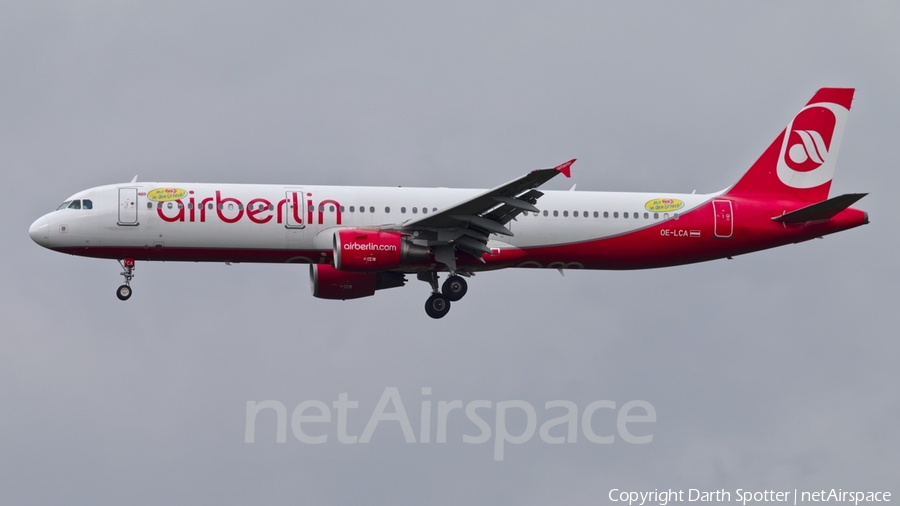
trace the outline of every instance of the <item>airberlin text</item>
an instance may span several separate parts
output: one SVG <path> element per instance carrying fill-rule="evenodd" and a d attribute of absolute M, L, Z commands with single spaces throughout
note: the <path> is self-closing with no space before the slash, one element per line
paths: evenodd
<path fill-rule="evenodd" d="M 344 250 L 369 251 L 381 251 L 396 252 L 398 248 L 396 245 L 389 245 L 370 243 L 346 243 L 342 246 Z"/>
<path fill-rule="evenodd" d="M 380 426 L 381 438 L 402 436 L 406 443 L 431 443 L 443 444 L 460 436 L 463 443 L 482 444 L 493 440 L 493 459 L 502 462 L 508 450 L 507 444 L 519 445 L 531 441 L 537 430 L 541 442 L 549 444 L 577 443 L 580 431 L 586 441 L 597 444 L 613 444 L 619 438 L 627 443 L 640 445 L 652 442 L 653 436 L 646 424 L 656 422 L 656 410 L 648 401 L 638 400 L 626 402 L 619 409 L 614 401 L 600 400 L 589 403 L 581 411 L 575 402 L 564 400 L 547 401 L 544 405 L 544 420 L 538 429 L 539 414 L 532 404 L 523 400 L 492 401 L 488 400 L 473 400 L 465 403 L 461 400 L 431 401 L 431 387 L 422 388 L 418 434 L 414 430 L 397 387 L 387 387 L 383 392 L 361 433 L 351 434 L 351 426 L 361 424 L 361 419 L 353 420 L 351 410 L 359 408 L 359 401 L 349 399 L 348 393 L 340 393 L 331 404 L 317 400 L 305 400 L 294 407 L 289 420 L 286 406 L 277 400 L 246 401 L 245 443 L 256 442 L 257 422 L 264 424 L 266 432 L 274 427 L 275 443 L 286 443 L 288 422 L 295 438 L 305 444 L 322 444 L 334 439 L 343 444 L 369 443 Z M 493 413 L 493 425 L 489 422 Z"/>
<path fill-rule="evenodd" d="M 231 224 L 245 220 L 257 224 L 265 224 L 273 221 L 278 224 L 295 225 L 312 224 L 317 217 L 317 224 L 324 224 L 326 214 L 334 216 L 336 226 L 342 224 L 342 210 L 340 204 L 332 198 L 313 204 L 313 193 L 286 192 L 286 197 L 281 199 L 252 198 L 246 204 L 237 198 L 224 196 L 217 189 L 214 196 L 198 197 L 193 190 L 187 192 L 187 198 L 178 199 L 164 202 L 156 202 L 155 208 L 159 217 L 166 222 L 173 223 L 177 222 L 202 223 L 216 219 L 222 223 Z"/>

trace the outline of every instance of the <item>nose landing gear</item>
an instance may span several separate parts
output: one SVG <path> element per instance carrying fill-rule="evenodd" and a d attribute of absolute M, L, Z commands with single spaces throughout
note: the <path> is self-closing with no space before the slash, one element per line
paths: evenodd
<path fill-rule="evenodd" d="M 121 285 L 117 290 L 116 294 L 119 299 L 123 301 L 128 300 L 130 297 L 132 292 L 130 286 L 126 285 Z"/>
<path fill-rule="evenodd" d="M 117 288 L 116 294 L 118 299 L 124 301 L 129 299 L 132 294 L 132 290 L 130 287 L 130 283 L 134 276 L 135 262 L 134 258 L 126 258 L 119 262 L 123 269 L 122 275 L 125 279 L 125 284 L 124 284 Z"/>

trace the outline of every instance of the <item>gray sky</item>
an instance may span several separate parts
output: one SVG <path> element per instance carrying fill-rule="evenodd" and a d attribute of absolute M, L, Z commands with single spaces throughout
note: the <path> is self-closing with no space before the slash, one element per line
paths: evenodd
<path fill-rule="evenodd" d="M 0 7 L 0 157 L 5 191 L 0 229 L 9 247 L 0 266 L 0 406 L 0 504 L 318 504 L 605 503 L 609 489 L 848 489 L 900 491 L 897 307 L 897 133 L 900 129 L 900 9 L 897 4 L 808 2 L 735 4 L 718 2 L 389 4 L 201 3 L 4 2 Z M 354 302 L 320 301 L 309 295 L 306 266 L 140 263 L 128 304 L 112 293 L 121 280 L 116 262 L 63 256 L 35 246 L 26 233 L 31 222 L 80 189 L 139 178 L 162 181 L 491 187 L 534 169 L 577 157 L 572 180 L 549 183 L 555 189 L 639 191 L 716 191 L 734 183 L 817 88 L 823 86 L 857 87 L 831 193 L 873 192 L 857 205 L 871 213 L 871 225 L 815 241 L 707 264 L 638 272 L 503 271 L 473 277 L 468 295 L 441 321 L 430 320 L 421 308 L 429 288 L 419 281 Z M 536 435 L 524 445 L 506 445 L 504 461 L 493 461 L 494 445 L 461 442 L 478 430 L 456 410 L 448 425 L 448 443 L 406 444 L 398 423 L 383 421 L 368 444 L 338 444 L 334 422 L 309 429 L 330 436 L 322 445 L 276 442 L 273 413 L 259 415 L 255 444 L 244 443 L 246 401 L 278 400 L 290 411 L 305 399 L 332 403 L 343 391 L 360 404 L 350 415 L 349 432 L 359 436 L 386 386 L 398 388 L 417 435 L 422 387 L 432 387 L 431 401 L 524 400 L 536 406 L 538 424 L 560 414 L 543 409 L 546 401 L 648 401 L 658 419 L 633 431 L 655 436 L 649 445 L 590 443 L 547 445 Z M 615 415 L 601 409 L 594 428 L 615 435 Z M 523 431 L 525 416 L 510 411 L 510 433 Z"/>

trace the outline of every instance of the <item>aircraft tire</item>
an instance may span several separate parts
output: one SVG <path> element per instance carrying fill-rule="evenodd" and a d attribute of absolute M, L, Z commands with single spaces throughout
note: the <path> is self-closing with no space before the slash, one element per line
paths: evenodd
<path fill-rule="evenodd" d="M 466 295 L 467 291 L 467 282 L 463 277 L 455 275 L 447 278 L 442 286 L 442 293 L 449 301 L 454 302 L 458 301 Z"/>
<path fill-rule="evenodd" d="M 121 285 L 116 292 L 118 299 L 123 301 L 127 300 L 131 297 L 132 293 L 130 286 L 126 285 Z"/>
<path fill-rule="evenodd" d="M 439 319 L 446 315 L 449 312 L 451 304 L 450 300 L 445 296 L 441 294 L 432 294 L 427 300 L 425 304 L 425 309 L 428 316 L 434 319 Z"/>

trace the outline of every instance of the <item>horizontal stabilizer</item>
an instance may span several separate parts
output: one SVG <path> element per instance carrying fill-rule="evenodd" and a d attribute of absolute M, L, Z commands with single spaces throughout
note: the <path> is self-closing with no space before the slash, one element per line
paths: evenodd
<path fill-rule="evenodd" d="M 868 194 L 866 193 L 860 193 L 858 194 L 848 194 L 842 195 L 778 216 L 772 218 L 773 221 L 788 223 L 793 223 L 822 220 L 830 219 Z"/>

